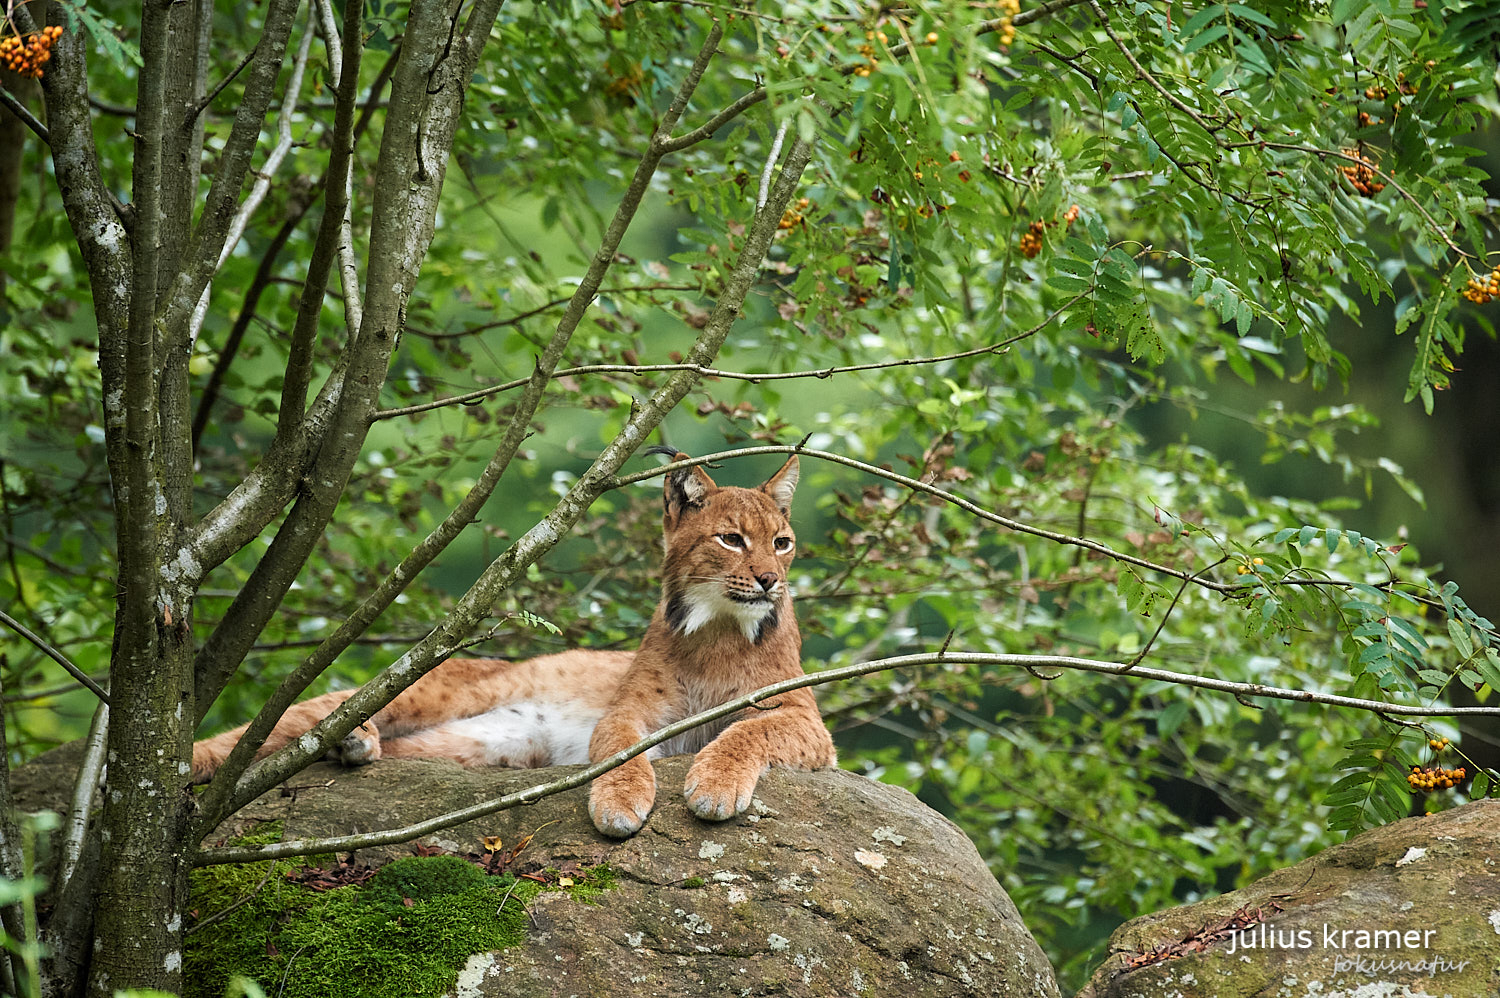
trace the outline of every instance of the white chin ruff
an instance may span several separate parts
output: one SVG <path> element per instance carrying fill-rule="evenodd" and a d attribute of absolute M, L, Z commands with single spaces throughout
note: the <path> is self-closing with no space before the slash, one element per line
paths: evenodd
<path fill-rule="evenodd" d="M 718 620 L 733 621 L 740 629 L 748 642 L 754 643 L 759 635 L 762 622 L 775 611 L 775 605 L 772 599 L 751 603 L 742 602 L 729 598 L 718 583 L 700 583 L 686 589 L 682 595 L 682 603 L 685 611 L 679 629 L 682 634 L 689 635 Z"/>

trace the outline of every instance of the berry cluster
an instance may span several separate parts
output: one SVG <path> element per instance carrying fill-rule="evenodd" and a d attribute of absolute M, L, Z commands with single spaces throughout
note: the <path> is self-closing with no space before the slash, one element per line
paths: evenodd
<path fill-rule="evenodd" d="M 804 222 L 804 214 L 812 205 L 808 198 L 804 197 L 799 199 L 794 207 L 789 207 L 785 210 L 782 218 L 777 225 L 779 230 L 791 230 Z"/>
<path fill-rule="evenodd" d="M 1022 254 L 1029 259 L 1037 256 L 1042 248 L 1045 229 L 1045 223 L 1038 221 L 1033 221 L 1029 226 L 1027 231 L 1020 236 L 1019 247 Z"/>
<path fill-rule="evenodd" d="M 1344 154 L 1358 161 L 1341 165 L 1339 169 L 1357 192 L 1366 197 L 1372 197 L 1384 189 L 1385 185 L 1376 179 L 1375 163 L 1356 149 L 1345 149 Z"/>
<path fill-rule="evenodd" d="M 1451 769 L 1436 767 L 1423 767 L 1413 766 L 1406 780 L 1413 790 L 1424 792 L 1455 787 L 1466 778 L 1466 769 L 1462 767 Z"/>
<path fill-rule="evenodd" d="M 1464 298 L 1476 304 L 1485 304 L 1500 296 L 1500 265 L 1498 265 L 1485 278 L 1471 277 L 1463 293 Z"/>
<path fill-rule="evenodd" d="M 50 25 L 24 39 L 19 35 L 8 36 L 0 40 L 0 66 L 24 77 L 39 78 L 42 74 L 44 65 L 50 60 L 52 47 L 63 30 L 61 26 Z"/>
<path fill-rule="evenodd" d="M 1056 224 L 1056 222 L 1035 221 L 1029 224 L 1027 231 L 1020 237 L 1018 247 L 1021 253 L 1028 259 L 1036 257 L 1040 253 L 1046 228 Z M 1065 226 L 1070 226 L 1079 217 L 1080 208 L 1074 203 L 1064 215 L 1063 219 Z"/>
<path fill-rule="evenodd" d="M 1255 571 L 1257 566 L 1263 566 L 1265 561 L 1261 558 L 1257 557 L 1252 559 L 1250 564 L 1241 563 L 1236 569 L 1237 574 L 1242 575 L 1250 574 Z"/>
<path fill-rule="evenodd" d="M 1020 11 L 1019 0 L 996 0 L 997 7 L 1003 12 L 997 32 L 999 36 L 999 43 L 1001 47 L 1009 47 L 1014 41 L 1016 33 L 1012 20 Z"/>

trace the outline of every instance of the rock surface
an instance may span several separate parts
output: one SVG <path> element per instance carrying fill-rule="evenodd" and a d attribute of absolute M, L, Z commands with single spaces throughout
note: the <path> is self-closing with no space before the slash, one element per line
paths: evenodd
<path fill-rule="evenodd" d="M 1053 972 L 1013 905 L 961 831 L 906 792 L 840 770 L 804 774 L 775 769 L 762 779 L 750 811 L 725 823 L 707 823 L 690 814 L 679 795 L 689 759 L 682 757 L 656 763 L 661 796 L 643 832 L 621 843 L 600 836 L 588 818 L 583 788 L 441 832 L 421 841 L 457 852 L 479 852 L 481 837 L 499 835 L 507 848 L 536 833 L 515 864 L 520 868 L 610 865 L 618 884 L 593 905 L 559 892 L 545 892 L 531 908 L 532 928 L 526 945 L 473 957 L 458 979 L 457 996 L 632 995 L 673 997 L 704 994 L 814 996 L 1056 996 Z M 387 760 L 355 771 L 325 764 L 301 773 L 288 797 L 274 791 L 241 812 L 220 832 L 235 834 L 265 820 L 283 820 L 285 839 L 313 837 L 398 826 L 546 781 L 568 770 L 466 770 L 447 762 Z M 408 846 L 360 852 L 360 862 L 377 862 L 411 852 Z"/>
<path fill-rule="evenodd" d="M 1115 931 L 1109 943 L 1110 955 L 1078 998 L 1251 998 L 1410 998 L 1492 998 L 1500 993 L 1500 800 L 1491 799 L 1373 829 L 1234 893 L 1131 920 Z M 1167 958 L 1131 970 L 1131 964 L 1154 952 L 1169 954 Z"/>

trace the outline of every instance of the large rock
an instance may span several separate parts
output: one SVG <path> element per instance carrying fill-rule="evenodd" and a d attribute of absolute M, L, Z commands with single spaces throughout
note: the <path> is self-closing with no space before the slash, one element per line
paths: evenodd
<path fill-rule="evenodd" d="M 441 832 L 422 841 L 458 852 L 479 852 L 481 837 L 498 835 L 508 847 L 535 833 L 516 865 L 566 868 L 608 863 L 618 883 L 594 905 L 560 892 L 543 893 L 533 906 L 527 944 L 472 958 L 459 979 L 459 996 L 680 996 L 704 994 L 815 996 L 1055 996 L 1058 992 L 1049 963 L 1021 921 L 1016 909 L 960 830 L 904 791 L 838 770 L 804 774 L 776 769 L 762 779 L 750 811 L 735 820 L 711 824 L 692 816 L 679 796 L 689 759 L 677 758 L 656 763 L 661 796 L 643 832 L 620 843 L 597 834 L 586 812 L 586 790 L 576 790 Z M 290 793 L 272 792 L 240 813 L 221 833 L 232 834 L 266 820 L 283 820 L 285 838 L 313 837 L 398 826 L 543 782 L 569 770 L 465 770 L 451 763 L 387 760 L 355 771 L 322 764 L 298 776 Z M 376 862 L 411 850 L 397 847 L 360 853 L 360 861 Z"/>
<path fill-rule="evenodd" d="M 1206 901 L 1137 918 L 1121 926 L 1110 938 L 1110 955 L 1078 998 L 1198 998 L 1404 998 L 1413 997 L 1492 998 L 1500 993 L 1500 800 L 1483 800 L 1427 817 L 1411 818 L 1368 831 L 1240 890 Z"/>

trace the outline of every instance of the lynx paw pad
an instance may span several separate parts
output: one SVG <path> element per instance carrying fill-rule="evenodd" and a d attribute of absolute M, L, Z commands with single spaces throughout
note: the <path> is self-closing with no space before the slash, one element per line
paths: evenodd
<path fill-rule="evenodd" d="M 695 765 L 689 772 L 685 785 L 684 792 L 689 809 L 701 819 L 713 821 L 723 821 L 744 811 L 750 805 L 759 774 L 751 774 L 736 779 L 733 775 L 700 773 Z"/>
<path fill-rule="evenodd" d="M 626 838 L 638 832 L 651 812 L 654 803 L 655 789 L 654 773 L 647 764 L 643 771 L 627 763 L 625 767 L 606 773 L 595 779 L 589 794 L 589 812 L 595 826 L 602 834 L 614 838 Z"/>
<path fill-rule="evenodd" d="M 640 830 L 652 810 L 649 804 L 621 809 L 591 801 L 590 808 L 590 815 L 597 830 L 607 836 L 614 838 L 628 838 Z"/>

